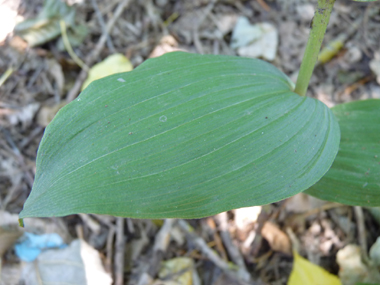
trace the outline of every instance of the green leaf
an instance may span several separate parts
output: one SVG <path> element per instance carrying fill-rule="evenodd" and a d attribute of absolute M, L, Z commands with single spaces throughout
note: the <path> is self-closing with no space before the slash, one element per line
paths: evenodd
<path fill-rule="evenodd" d="M 78 29 L 75 24 L 75 14 L 76 12 L 73 6 L 68 6 L 64 1 L 58 0 L 45 0 L 44 5 L 41 11 L 37 17 L 33 19 L 28 19 L 16 25 L 15 32 L 28 42 L 29 46 L 34 47 L 45 43 L 57 37 L 61 34 L 60 24 L 60 20 L 64 20 L 68 27 L 73 27 L 74 32 Z"/>
<path fill-rule="evenodd" d="M 34 216 L 59 216 L 77 213 L 93 213 L 138 218 L 199 218 L 235 208 L 269 203 L 287 198 L 308 188 L 321 178 L 331 166 L 338 149 L 340 134 L 338 125 L 330 109 L 318 100 L 299 96 L 291 91 L 288 78 L 273 66 L 263 61 L 236 57 L 198 55 L 180 52 L 175 52 L 147 61 L 133 71 L 109 76 L 91 83 L 76 100 L 62 108 L 45 131 L 37 156 L 37 172 L 32 191 L 19 218 Z"/>
<path fill-rule="evenodd" d="M 338 154 L 331 168 L 323 178 L 316 184 L 306 191 L 306 193 L 325 200 L 337 202 L 350 205 L 371 206 L 380 206 L 380 100 L 376 99 L 357 101 L 344 104 L 338 105 L 332 109 L 339 122 L 341 133 L 341 142 Z"/>

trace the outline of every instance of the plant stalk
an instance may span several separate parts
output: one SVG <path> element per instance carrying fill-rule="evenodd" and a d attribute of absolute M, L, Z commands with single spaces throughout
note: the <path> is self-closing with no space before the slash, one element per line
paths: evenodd
<path fill-rule="evenodd" d="M 317 8 L 316 8 L 314 16 L 311 23 L 311 29 L 309 37 L 299 72 L 294 93 L 295 92 L 301 96 L 305 96 L 311 76 L 318 58 L 319 51 L 320 51 L 326 29 L 329 22 L 330 16 L 335 0 L 318 0 Z"/>

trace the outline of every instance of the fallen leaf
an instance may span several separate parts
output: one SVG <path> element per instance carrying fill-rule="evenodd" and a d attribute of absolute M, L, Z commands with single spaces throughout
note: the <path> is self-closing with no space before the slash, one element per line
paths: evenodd
<path fill-rule="evenodd" d="M 328 202 L 313 197 L 304 193 L 300 193 L 291 197 L 286 200 L 285 208 L 288 213 L 292 212 L 295 213 L 304 213 L 310 211 L 310 210 L 318 208 L 327 203 Z"/>
<path fill-rule="evenodd" d="M 157 281 L 153 284 L 168 285 L 193 285 L 192 276 L 192 272 L 194 268 L 193 260 L 191 258 L 183 257 L 177 257 L 179 258 L 174 258 L 167 261 L 163 262 L 162 267 L 158 274 L 161 280 L 162 281 Z"/>
<path fill-rule="evenodd" d="M 247 17 L 239 17 L 233 30 L 232 35 L 230 46 L 234 49 L 246 46 L 250 44 L 254 41 L 260 38 L 262 34 L 262 32 L 259 26 L 257 25 L 251 25 Z"/>
<path fill-rule="evenodd" d="M 237 238 L 242 241 L 248 240 L 247 239 L 250 234 L 252 235 L 252 231 L 257 220 L 262 210 L 262 206 L 254 206 L 252 207 L 247 207 L 241 208 L 234 210 L 234 221 L 236 226 L 236 230 Z M 255 237 L 253 236 L 252 236 L 252 240 Z"/>
<path fill-rule="evenodd" d="M 73 27 L 68 27 L 67 30 L 67 37 L 72 47 L 78 47 L 84 40 L 88 33 L 88 28 L 84 25 L 76 25 Z M 66 51 L 66 48 L 64 44 L 63 39 L 64 38 L 60 37 L 57 42 L 57 47 L 59 51 Z"/>
<path fill-rule="evenodd" d="M 85 242 L 85 241 L 77 239 L 72 242 L 69 246 L 64 249 L 47 250 L 40 254 L 34 262 L 26 263 L 22 273 L 22 278 L 26 285 L 43 284 L 77 284 L 98 285 L 96 284 L 108 285 L 112 284 L 112 278 L 105 271 L 100 260 L 99 253 Z"/>
<path fill-rule="evenodd" d="M 314 6 L 311 4 L 299 4 L 301 5 L 296 5 L 296 9 L 297 13 L 301 19 L 305 21 L 309 21 L 313 18 L 315 9 L 314 10 Z"/>
<path fill-rule="evenodd" d="M 52 121 L 54 117 L 61 108 L 67 104 L 67 102 L 66 101 L 62 101 L 62 102 L 53 106 L 43 106 L 39 111 L 37 115 L 37 123 L 42 126 L 45 127 Z"/>
<path fill-rule="evenodd" d="M 246 17 L 240 17 L 237 22 L 232 34 L 231 44 L 231 48 L 237 49 L 237 53 L 241 56 L 253 58 L 261 57 L 267 60 L 271 61 L 275 59 L 277 51 L 278 43 L 278 32 L 275 26 L 271 24 L 267 23 L 262 23 L 251 25 Z"/>
<path fill-rule="evenodd" d="M 256 222 L 258 218 L 258 217 L 262 210 L 262 206 L 255 206 L 251 207 L 247 207 L 236 209 L 234 212 L 234 219 L 236 226 L 239 230 L 243 230 L 248 226 Z"/>
<path fill-rule="evenodd" d="M 380 237 L 378 237 L 376 241 L 372 246 L 370 250 L 370 256 L 371 260 L 375 263 L 376 266 L 380 266 Z"/>
<path fill-rule="evenodd" d="M 322 268 L 310 262 L 304 258 L 299 255 L 296 251 L 293 251 L 294 260 L 293 263 L 293 268 L 288 281 L 287 285 L 302 285 L 306 284 L 311 285 L 342 285 L 338 277 L 328 272 Z"/>
<path fill-rule="evenodd" d="M 10 248 L 12 247 L 17 240 L 22 234 L 22 230 L 21 232 L 16 226 L 13 227 L 7 227 L 9 228 L 0 227 L 0 257 Z"/>
<path fill-rule="evenodd" d="M 160 56 L 166 53 L 176 51 L 183 51 L 185 50 L 181 49 L 178 48 L 178 44 L 174 37 L 170 35 L 165 35 L 160 41 L 159 45 L 154 48 L 154 49 L 149 56 L 149 58 L 159 57 Z"/>
<path fill-rule="evenodd" d="M 261 233 L 263 237 L 267 240 L 273 250 L 276 251 L 282 252 L 286 254 L 291 254 L 291 243 L 289 237 L 274 224 L 270 222 L 266 222 L 263 227 Z"/>
<path fill-rule="evenodd" d="M 23 230 L 18 226 L 18 215 L 16 214 L 11 214 L 5 211 L 0 211 L 0 260 L 2 256 L 2 255 L 10 248 L 12 247 L 19 237 L 23 234 Z"/>
<path fill-rule="evenodd" d="M 341 280 L 344 285 L 354 285 L 359 282 L 370 283 L 380 283 L 380 275 L 376 268 L 373 268 L 362 261 L 361 252 L 360 247 L 354 244 L 350 244 L 339 250 L 337 254 L 337 262 L 340 268 L 339 272 L 339 276 Z"/>
<path fill-rule="evenodd" d="M 90 69 L 88 79 L 82 84 L 82 91 L 93 81 L 116 73 L 127 72 L 133 70 L 133 67 L 129 60 L 123 55 L 118 53 L 109 56 L 101 62 L 96 64 Z"/>
<path fill-rule="evenodd" d="M 7 115 L 7 117 L 11 125 L 16 125 L 19 123 L 23 124 L 22 125 L 24 129 L 25 128 L 31 124 L 33 118 L 40 106 L 40 104 L 38 103 L 32 103 L 22 107 L 22 108 Z"/>
<path fill-rule="evenodd" d="M 26 20 L 16 25 L 15 32 L 28 42 L 28 44 L 32 47 L 40 45 L 58 37 L 61 33 L 60 23 L 59 25 L 60 20 L 64 20 L 67 26 L 71 27 L 75 27 L 75 10 L 73 6 L 68 6 L 64 1 L 58 0 L 46 0 L 42 9 L 38 16 L 35 18 Z"/>

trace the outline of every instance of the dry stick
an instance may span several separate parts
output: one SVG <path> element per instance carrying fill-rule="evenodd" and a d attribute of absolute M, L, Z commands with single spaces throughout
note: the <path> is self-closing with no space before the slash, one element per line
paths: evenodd
<path fill-rule="evenodd" d="M 367 245 L 366 235 L 364 217 L 362 207 L 358 206 L 354 206 L 354 211 L 356 219 L 358 230 L 358 234 L 359 242 L 362 252 L 363 256 L 368 256 L 367 253 L 368 246 Z"/>
<path fill-rule="evenodd" d="M 198 53 L 202 54 L 204 53 L 203 50 L 202 45 L 200 41 L 198 31 L 200 26 L 211 12 L 215 5 L 218 0 L 212 0 L 205 9 L 204 13 L 203 13 L 195 26 L 194 25 L 193 32 L 193 41 Z"/>
<path fill-rule="evenodd" d="M 115 252 L 114 265 L 115 285 L 123 285 L 124 283 L 124 256 L 125 246 L 124 225 L 124 218 L 120 217 L 117 217 L 116 224 L 116 241 Z"/>
<path fill-rule="evenodd" d="M 250 275 L 245 265 L 244 260 L 239 250 L 232 241 L 230 234 L 228 230 L 227 213 L 223 212 L 215 216 L 218 222 L 220 231 L 221 237 L 226 248 L 232 260 L 235 264 L 239 266 L 239 268 L 238 273 L 242 280 L 247 281 L 251 280 L 250 279 Z"/>
<path fill-rule="evenodd" d="M 87 72 L 88 72 L 89 68 L 75 53 L 73 50 L 67 35 L 66 25 L 64 20 L 60 20 L 60 26 L 62 37 L 63 42 L 66 50 L 75 63 Z"/>
<path fill-rule="evenodd" d="M 107 272 L 110 273 L 112 272 L 112 265 L 113 247 L 113 242 L 116 230 L 117 229 L 113 226 L 111 226 L 108 233 L 106 247 L 106 256 L 105 267 Z"/>
<path fill-rule="evenodd" d="M 155 240 L 153 247 L 153 255 L 150 260 L 148 270 L 147 270 L 141 274 L 137 283 L 138 285 L 142 285 L 151 284 L 153 279 L 156 275 L 158 271 L 160 264 L 169 244 L 170 240 L 170 233 L 173 225 L 176 220 L 174 219 L 165 219 L 163 225 L 160 229 L 156 235 Z"/>
<path fill-rule="evenodd" d="M 96 0 L 91 0 L 92 6 L 95 11 L 97 17 L 102 30 L 106 35 L 107 45 L 111 53 L 115 53 L 115 49 L 113 45 L 112 41 L 107 31 L 105 23 L 101 13 L 96 2 Z"/>
<path fill-rule="evenodd" d="M 87 226 L 93 233 L 97 235 L 99 234 L 101 230 L 101 226 L 98 221 L 91 217 L 90 215 L 82 213 L 79 213 L 78 215 Z"/>
<path fill-rule="evenodd" d="M 9 145 L 12 153 L 14 154 L 18 161 L 21 167 L 21 169 L 24 173 L 24 177 L 29 187 L 31 188 L 33 183 L 33 178 L 31 177 L 26 165 L 24 157 L 14 141 L 9 131 L 1 126 L 0 127 L 0 132 L 4 133 L 5 139 Z M 0 209 L 5 210 L 5 209 L 7 205 L 13 198 L 16 192 L 17 193 L 21 188 L 21 183 L 22 179 L 21 176 L 20 176 L 16 184 L 11 187 L 7 194 L 5 198 L 0 205 Z"/>
<path fill-rule="evenodd" d="M 241 279 L 238 275 L 236 271 L 232 270 L 228 263 L 219 257 L 207 244 L 202 238 L 195 234 L 192 228 L 186 221 L 182 220 L 178 220 L 178 224 L 179 226 L 206 257 L 214 263 L 218 267 L 223 270 L 224 273 L 238 282 L 237 284 L 252 284 L 254 283 L 249 283 Z"/>
<path fill-rule="evenodd" d="M 107 39 L 107 37 L 117 20 L 121 15 L 124 10 L 130 2 L 130 0 L 122 0 L 117 7 L 113 16 L 108 22 L 106 28 L 103 32 L 96 46 L 91 54 L 86 58 L 85 62 L 87 66 L 92 66 L 95 60 L 99 55 L 105 44 Z M 67 102 L 71 102 L 77 96 L 80 91 L 81 87 L 86 79 L 88 74 L 85 70 L 82 69 L 74 85 L 68 94 L 66 98 Z"/>
<path fill-rule="evenodd" d="M 155 241 L 153 248 L 153 256 L 148 273 L 152 278 L 154 278 L 158 271 L 159 267 L 160 264 L 164 254 L 166 251 L 170 241 L 170 233 L 173 225 L 176 220 L 174 219 L 165 219 L 163 225 L 160 229 L 156 236 Z"/>

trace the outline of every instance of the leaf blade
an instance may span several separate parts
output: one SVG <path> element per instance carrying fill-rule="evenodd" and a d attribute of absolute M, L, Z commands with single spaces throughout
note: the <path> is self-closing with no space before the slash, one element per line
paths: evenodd
<path fill-rule="evenodd" d="M 336 158 L 331 168 L 323 178 L 304 193 L 326 200 L 351 205 L 367 206 L 371 207 L 376 206 L 380 206 L 380 153 L 380 99 L 369 99 L 371 100 L 356 101 L 339 105 L 332 109 L 339 122 L 341 129 L 341 140 L 340 149 Z"/>
<path fill-rule="evenodd" d="M 300 192 L 316 182 L 329 168 L 336 154 L 339 141 L 339 127 L 330 110 L 319 101 L 299 96 L 292 92 L 288 78 L 269 64 L 261 61 L 234 57 L 214 56 L 203 56 L 176 52 L 148 61 L 131 72 L 111 76 L 93 83 L 73 102 L 61 110 L 46 130 L 38 152 L 36 180 L 32 192 L 19 217 L 59 215 L 82 212 L 141 218 L 197 218 L 240 207 L 265 204 L 283 199 Z"/>

